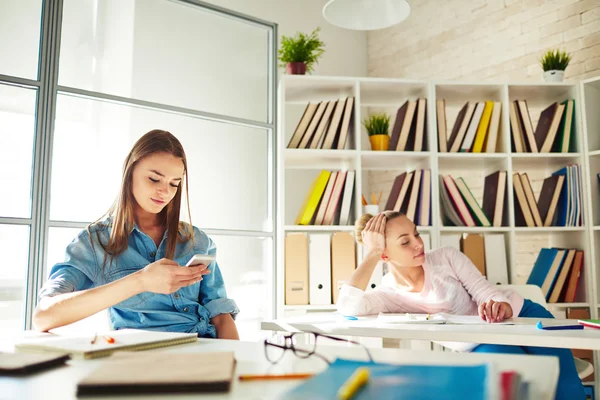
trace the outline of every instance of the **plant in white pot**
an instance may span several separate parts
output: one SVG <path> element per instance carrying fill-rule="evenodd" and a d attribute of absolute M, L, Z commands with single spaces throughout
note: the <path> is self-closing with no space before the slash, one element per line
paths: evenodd
<path fill-rule="evenodd" d="M 318 34 L 321 28 L 316 28 L 310 35 L 299 32 L 293 37 L 282 36 L 281 45 L 279 52 L 279 56 L 280 66 L 285 68 L 288 74 L 303 74 L 312 72 L 314 64 L 318 63 L 318 60 L 324 52 L 325 44 L 319 39 Z"/>
<path fill-rule="evenodd" d="M 568 65 L 571 59 L 571 55 L 563 51 L 556 49 L 556 50 L 548 50 L 540 60 L 540 62 L 544 71 L 544 80 L 547 82 L 562 82 L 564 78 L 564 72 Z"/>

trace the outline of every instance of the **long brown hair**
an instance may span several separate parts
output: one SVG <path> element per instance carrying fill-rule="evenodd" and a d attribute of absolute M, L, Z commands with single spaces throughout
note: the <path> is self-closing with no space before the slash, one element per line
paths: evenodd
<path fill-rule="evenodd" d="M 104 244 L 98 239 L 105 252 L 103 267 L 106 263 L 107 255 L 113 260 L 127 249 L 129 236 L 135 224 L 134 211 L 135 200 L 132 190 L 132 178 L 135 165 L 144 158 L 156 153 L 168 153 L 182 160 L 184 167 L 184 175 L 182 183 L 178 186 L 175 196 L 159 214 L 159 218 L 166 227 L 167 231 L 167 237 L 166 258 L 173 259 L 177 242 L 193 241 L 193 230 L 191 226 L 191 215 L 189 207 L 188 175 L 187 160 L 183 147 L 176 137 L 167 131 L 157 129 L 150 131 L 137 140 L 125 160 L 123 167 L 121 189 L 114 203 L 102 218 L 109 216 L 113 217 L 111 234 L 108 243 Z M 185 187 L 188 217 L 190 224 L 180 223 L 180 213 L 183 185 L 185 181 Z"/>

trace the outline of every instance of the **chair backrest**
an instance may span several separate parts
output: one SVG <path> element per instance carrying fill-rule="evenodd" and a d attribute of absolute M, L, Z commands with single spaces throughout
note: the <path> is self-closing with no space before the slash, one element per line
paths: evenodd
<path fill-rule="evenodd" d="M 547 306 L 546 300 L 540 287 L 533 285 L 497 285 L 502 289 L 508 289 L 512 290 L 516 292 L 524 298 L 528 299 L 545 307 Z"/>

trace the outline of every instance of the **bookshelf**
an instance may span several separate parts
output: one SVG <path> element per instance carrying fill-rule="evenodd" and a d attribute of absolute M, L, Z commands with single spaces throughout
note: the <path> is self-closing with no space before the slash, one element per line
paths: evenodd
<path fill-rule="evenodd" d="M 600 133 L 600 118 L 594 116 L 586 125 L 582 123 L 582 109 L 587 103 L 600 104 L 600 80 L 585 82 L 582 90 L 578 83 L 500 84 L 424 81 L 397 79 L 286 75 L 279 81 L 278 102 L 279 145 L 277 162 L 279 191 L 277 211 L 279 234 L 277 240 L 278 247 L 276 308 L 278 317 L 307 312 L 333 310 L 335 306 L 285 305 L 284 239 L 288 232 L 314 233 L 353 232 L 352 222 L 362 214 L 361 194 L 382 193 L 381 208 L 385 204 L 395 176 L 402 172 L 418 169 L 429 169 L 431 173 L 431 226 L 419 228 L 430 235 L 431 248 L 439 247 L 445 235 L 464 233 L 504 234 L 509 283 L 525 283 L 541 247 L 578 247 L 586 253 L 575 303 L 549 303 L 550 310 L 559 312 L 569 307 L 589 307 L 593 318 L 598 316 L 597 279 L 594 269 L 600 262 L 593 250 L 594 244 L 600 244 L 600 188 L 595 174 L 600 172 L 600 134 L 591 141 L 583 126 Z M 581 164 L 582 181 L 592 183 L 583 187 L 583 199 L 585 213 L 583 226 L 565 227 L 515 227 L 515 209 L 512 172 L 528 173 L 536 199 L 539 194 L 543 179 L 568 164 Z M 438 175 L 445 174 L 463 177 L 477 201 L 482 203 L 484 177 L 497 170 L 507 170 L 505 212 L 506 216 L 505 227 L 466 227 L 444 226 L 441 211 Z M 575 99 L 575 125 L 569 153 L 512 153 L 509 104 L 516 99 L 526 99 L 534 128 L 542 110 L 555 101 L 560 103 L 566 99 Z M 493 101 L 502 104 L 495 153 L 444 153 L 438 151 L 436 99 L 445 99 L 447 126 L 450 131 L 457 114 L 466 101 Z M 324 170 L 355 170 L 355 181 L 349 226 L 297 226 L 294 221 L 312 181 Z M 286 148 L 309 102 L 330 101 L 350 96 L 354 98 L 353 125 L 344 149 L 334 150 Z M 426 131 L 422 151 L 371 151 L 367 133 L 361 122 L 370 112 L 386 112 L 391 116 L 390 129 L 393 125 L 397 110 L 406 99 L 427 98 Z M 356 245 L 357 265 L 362 258 L 362 249 Z M 587 101 L 583 102 L 580 94 L 583 89 Z M 591 178 L 587 167 L 594 169 Z"/>

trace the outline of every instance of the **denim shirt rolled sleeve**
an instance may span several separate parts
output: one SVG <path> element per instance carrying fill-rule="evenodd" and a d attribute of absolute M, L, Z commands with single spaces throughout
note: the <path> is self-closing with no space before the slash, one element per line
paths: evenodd
<path fill-rule="evenodd" d="M 228 299 L 222 275 L 217 262 L 213 261 L 208 267 L 210 273 L 204 276 L 201 285 L 199 297 L 199 301 L 207 310 L 211 319 L 216 316 L 222 314 L 231 314 L 234 319 L 239 312 L 237 305 L 233 299 Z M 194 235 L 203 235 L 207 242 L 207 254 L 216 255 L 216 245 L 209 237 L 197 230 Z"/>
<path fill-rule="evenodd" d="M 58 263 L 53 266 L 49 273 L 48 279 L 42 287 L 39 293 L 39 298 L 88 289 L 92 287 L 95 279 L 96 261 L 90 244 L 88 232 L 83 230 L 68 246 L 65 253 L 65 258 L 64 262 Z"/>

